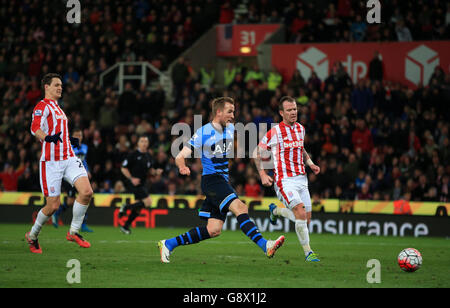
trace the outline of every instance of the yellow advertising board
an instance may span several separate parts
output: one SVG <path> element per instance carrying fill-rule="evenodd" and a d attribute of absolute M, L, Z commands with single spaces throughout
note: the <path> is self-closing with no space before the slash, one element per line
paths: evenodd
<path fill-rule="evenodd" d="M 356 213 L 361 214 L 365 213 L 382 214 L 394 214 L 395 206 L 394 201 L 374 201 L 358 200 L 346 201 L 334 199 L 324 199 L 317 203 L 313 203 L 313 211 L 322 211 L 328 213 Z M 166 195 L 156 194 L 152 196 L 152 204 L 151 208 L 166 208 L 170 209 L 175 208 L 181 209 L 188 208 L 193 209 L 201 207 L 204 196 L 180 195 Z M 45 202 L 43 195 L 38 192 L 0 192 L 0 205 L 11 205 L 26 206 L 30 205 L 43 206 Z M 408 202 L 411 214 L 416 215 L 420 215 L 433 216 L 437 214 L 443 215 L 450 212 L 450 203 L 428 202 Z M 91 204 L 96 207 L 117 207 L 124 203 L 131 203 L 135 202 L 133 194 L 108 194 L 96 193 Z M 273 197 L 258 198 L 246 197 L 239 197 L 253 210 L 268 210 L 269 203 L 274 203 L 279 206 L 283 206 L 277 198 Z M 66 194 L 64 194 L 60 196 L 63 203 Z"/>

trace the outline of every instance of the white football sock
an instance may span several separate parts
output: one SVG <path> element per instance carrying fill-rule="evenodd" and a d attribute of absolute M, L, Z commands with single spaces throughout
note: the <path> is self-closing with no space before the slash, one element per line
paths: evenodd
<path fill-rule="evenodd" d="M 277 216 L 281 216 L 287 218 L 292 221 L 295 222 L 296 220 L 294 213 L 289 209 L 288 208 L 276 207 L 274 211 L 274 214 Z"/>
<path fill-rule="evenodd" d="M 85 214 L 88 208 L 88 205 L 84 205 L 80 204 L 76 199 L 73 206 L 73 216 L 70 229 L 70 234 L 73 235 L 76 233 L 78 233 L 84 220 Z"/>
<path fill-rule="evenodd" d="M 306 220 L 295 220 L 295 228 L 298 238 L 306 256 L 311 250 L 310 246 L 309 245 L 309 233 Z"/>
<path fill-rule="evenodd" d="M 47 222 L 50 217 L 51 216 L 46 216 L 42 211 L 42 209 L 39 211 L 34 224 L 30 232 L 30 238 L 33 240 L 35 240 L 38 236 L 40 232 L 43 225 Z"/>

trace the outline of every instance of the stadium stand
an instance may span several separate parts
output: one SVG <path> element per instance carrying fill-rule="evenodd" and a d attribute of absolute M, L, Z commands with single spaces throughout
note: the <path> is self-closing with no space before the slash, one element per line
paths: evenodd
<path fill-rule="evenodd" d="M 308 131 L 307 149 L 323 171 L 317 176 L 309 174 L 310 192 L 323 198 L 391 200 L 406 196 L 412 200 L 448 201 L 450 166 L 449 122 L 450 72 L 437 66 L 429 86 L 412 90 L 402 85 L 381 79 L 374 62 L 372 78 L 353 84 L 344 69 L 337 63 L 335 72 L 323 81 L 316 77 L 304 81 L 299 73 L 290 81 L 268 89 L 268 75 L 251 78 L 259 70 L 230 60 L 229 67 L 235 72 L 224 89 L 214 82 L 202 83 L 201 72 L 190 67 L 188 59 L 180 60 L 173 76 L 177 92 L 174 109 L 164 109 L 167 94 L 159 87 L 151 89 L 128 82 L 122 94 L 118 94 L 113 87 L 99 87 L 99 74 L 118 61 L 147 61 L 162 69 L 166 68 L 204 32 L 216 23 L 285 23 L 290 43 L 318 42 L 432 40 L 448 39 L 450 31 L 450 4 L 443 1 L 383 1 L 383 25 L 369 26 L 359 19 L 362 1 L 338 0 L 328 5 L 328 1 L 225 1 L 205 0 L 197 1 L 123 0 L 117 6 L 106 0 L 83 2 L 83 21 L 79 26 L 68 25 L 65 20 L 65 6 L 54 6 L 49 2 L 0 0 L 0 96 L 1 100 L 0 151 L 0 190 L 40 191 L 38 161 L 41 147 L 29 132 L 32 109 L 41 96 L 40 77 L 47 72 L 63 73 L 64 89 L 63 106 L 72 127 L 81 127 L 89 150 L 87 157 L 94 192 L 118 193 L 125 191 L 119 169 L 127 152 L 134 148 L 138 134 L 148 134 L 156 167 L 164 169 L 163 175 L 150 178 L 151 193 L 200 194 L 201 165 L 194 161 L 190 178 L 180 177 L 169 150 L 174 137 L 169 133 L 173 124 L 183 122 L 191 125 L 194 113 L 208 117 L 209 101 L 212 97 L 230 95 L 237 101 L 236 122 L 278 122 L 277 101 L 281 96 L 290 95 L 299 98 L 300 121 Z M 231 179 L 240 195 L 273 195 L 272 189 L 255 186 L 256 173 L 248 159 L 237 159 L 230 162 Z M 43 14 L 56 17 L 40 19 Z"/>

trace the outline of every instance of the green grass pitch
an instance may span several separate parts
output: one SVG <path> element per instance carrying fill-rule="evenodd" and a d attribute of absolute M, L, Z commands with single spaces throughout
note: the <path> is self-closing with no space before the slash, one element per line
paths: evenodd
<path fill-rule="evenodd" d="M 188 230 L 169 228 L 146 229 L 142 227 L 135 228 L 130 236 L 122 234 L 117 228 L 102 226 L 92 226 L 95 232 L 83 235 L 92 243 L 92 248 L 84 249 L 65 239 L 66 225 L 57 229 L 46 225 L 41 232 L 40 241 L 44 253 L 40 255 L 31 254 L 23 236 L 32 226 L 23 224 L 0 224 L 0 287 L 91 287 L 121 288 L 126 287 L 164 288 L 168 287 L 201 288 L 242 288 L 363 287 L 450 287 L 450 240 L 442 238 L 381 237 L 311 234 L 311 245 L 321 259 L 321 263 L 306 263 L 295 233 L 287 233 L 285 243 L 272 260 L 268 259 L 257 246 L 239 231 L 224 231 L 219 237 L 196 244 L 177 248 L 172 255 L 170 264 L 161 264 L 157 244 L 158 240 L 175 236 Z M 396 258 L 401 249 L 413 246 L 423 254 L 423 265 L 417 272 L 409 273 L 401 271 L 396 262 Z M 371 268 L 366 266 L 369 259 L 378 259 L 381 265 L 381 283 L 368 284 L 366 277 Z M 67 267 L 69 259 L 77 259 L 80 263 L 81 283 L 67 283 L 66 277 L 71 268 Z M 264 237 L 274 239 L 282 233 L 264 233 Z"/>

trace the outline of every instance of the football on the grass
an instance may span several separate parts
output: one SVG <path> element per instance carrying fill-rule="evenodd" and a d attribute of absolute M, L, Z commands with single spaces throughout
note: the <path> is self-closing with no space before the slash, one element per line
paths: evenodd
<path fill-rule="evenodd" d="M 411 248 L 406 248 L 401 251 L 398 256 L 398 263 L 401 269 L 407 272 L 414 272 L 420 268 L 422 264 L 422 258 L 421 254 L 417 249 Z"/>

